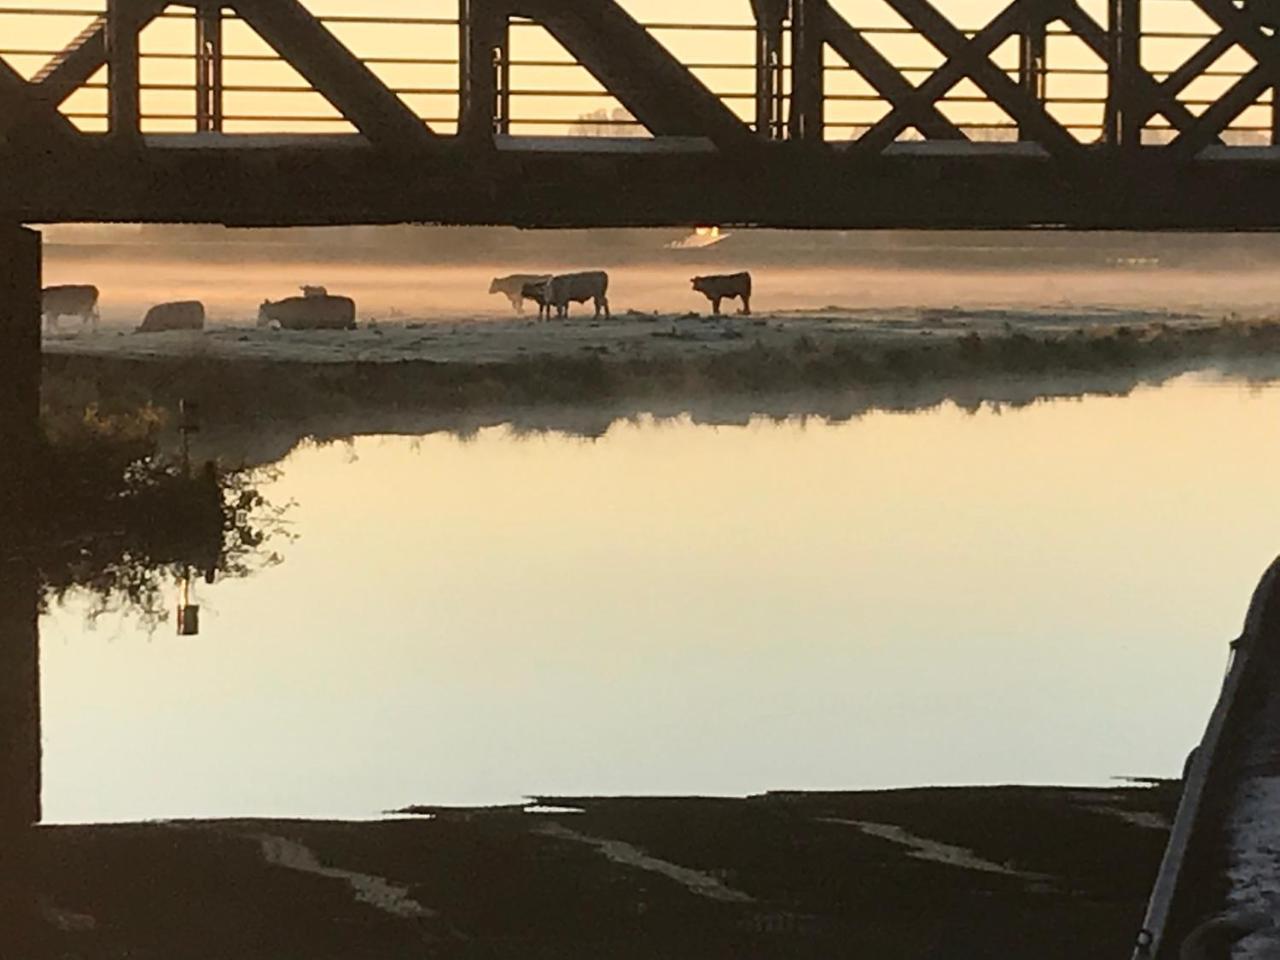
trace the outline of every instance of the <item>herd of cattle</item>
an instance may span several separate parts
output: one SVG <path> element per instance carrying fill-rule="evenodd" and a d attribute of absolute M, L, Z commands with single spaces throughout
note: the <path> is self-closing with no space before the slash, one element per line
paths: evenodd
<path fill-rule="evenodd" d="M 516 313 L 523 313 L 526 299 L 538 305 L 539 320 L 551 318 L 553 309 L 557 318 L 568 319 L 571 304 L 593 303 L 595 318 L 611 316 L 608 297 L 609 275 L 602 270 L 564 274 L 518 274 L 493 279 L 489 293 L 506 295 Z M 325 287 L 303 286 L 301 295 L 277 301 L 264 301 L 259 308 L 258 325 L 288 330 L 351 330 L 356 328 L 356 305 L 350 297 L 330 295 Z M 43 321 L 47 329 L 56 330 L 62 318 L 72 317 L 95 329 L 99 319 L 99 288 L 87 284 L 45 287 L 42 298 Z M 203 331 L 207 312 L 202 302 L 193 300 L 163 303 L 149 309 L 137 332 Z M 748 272 L 696 277 L 691 280 L 693 290 L 704 295 L 711 302 L 713 313 L 719 315 L 723 299 L 740 299 L 743 313 L 749 315 L 753 280 Z"/>

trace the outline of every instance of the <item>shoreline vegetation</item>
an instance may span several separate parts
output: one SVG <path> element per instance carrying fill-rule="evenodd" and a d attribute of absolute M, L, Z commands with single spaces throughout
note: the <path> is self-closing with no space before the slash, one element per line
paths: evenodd
<path fill-rule="evenodd" d="M 755 336 L 740 322 L 690 321 L 683 328 L 709 331 L 711 342 L 680 334 L 676 321 L 669 325 L 677 342 L 625 347 L 578 333 L 555 349 L 484 360 L 485 349 L 439 361 L 420 351 L 402 359 L 300 361 L 281 351 L 273 355 L 172 349 L 142 355 L 63 342 L 44 356 L 43 415 L 47 424 L 80 420 L 87 410 L 111 418 L 144 412 L 171 432 L 180 400 L 197 403 L 208 429 L 198 439 L 202 455 L 216 454 L 220 435 L 280 432 L 268 451 L 245 451 L 243 461 L 265 463 L 284 455 L 300 440 L 335 440 L 366 433 L 470 432 L 505 423 L 518 432 L 560 431 L 588 437 L 600 436 L 618 419 L 690 415 L 700 422 L 745 423 L 756 415 L 777 419 L 808 415 L 839 421 L 877 410 L 925 410 L 949 401 L 972 413 L 986 406 L 1019 406 L 1058 396 L 1120 395 L 1188 373 L 1212 371 L 1261 383 L 1275 378 L 1280 350 L 1280 321 L 1169 322 L 971 330 L 951 326 L 903 331 L 770 327 L 768 336 Z M 341 333 L 328 338 L 342 350 Z"/>

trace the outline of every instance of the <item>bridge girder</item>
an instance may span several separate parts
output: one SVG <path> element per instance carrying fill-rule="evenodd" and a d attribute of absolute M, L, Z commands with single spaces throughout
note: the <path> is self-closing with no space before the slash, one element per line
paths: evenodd
<path fill-rule="evenodd" d="M 1220 146 L 1222 131 L 1280 77 L 1280 43 L 1251 10 L 1224 0 L 1191 0 L 1222 30 L 1160 81 L 1137 63 L 1125 25 L 1138 23 L 1136 0 L 1113 0 L 1120 13 L 1104 28 L 1072 0 L 1014 0 L 976 33 L 958 30 L 927 0 L 885 1 L 944 56 L 941 65 L 915 83 L 826 0 L 752 0 L 757 38 L 755 129 L 613 0 L 460 0 L 459 133 L 437 134 L 298 0 L 184 0 L 206 36 L 209 11 L 233 10 L 360 132 L 356 137 L 148 136 L 141 125 L 138 34 L 171 4 L 170 0 L 109 0 L 108 14 L 94 21 L 28 82 L 0 60 L 0 218 L 45 222 L 66 220 L 193 221 L 241 224 L 441 222 L 563 226 L 728 223 L 823 227 L 1280 228 L 1274 180 L 1280 180 L 1280 151 L 1229 151 Z M 509 137 L 509 26 L 514 17 L 539 23 L 656 137 L 649 142 Z M 1084 145 L 1054 116 L 1045 100 L 1044 30 L 1058 22 L 1109 65 L 1108 142 Z M 824 137 L 824 51 L 830 47 L 888 103 L 888 113 L 851 142 L 835 143 Z M 1017 124 L 1018 144 L 970 144 L 968 131 L 939 108 L 943 96 L 967 79 Z M 56 108 L 110 61 L 111 136 L 81 134 Z M 1217 101 L 1197 116 L 1178 98 L 1188 85 L 1235 44 L 1257 61 Z M 202 132 L 221 126 L 219 49 L 201 51 L 193 125 Z M 1167 147 L 1142 144 L 1142 127 L 1161 116 L 1177 134 Z M 994 51 L 1018 37 L 1022 56 L 1016 77 L 994 63 Z M 924 135 L 925 144 L 897 143 L 909 127 Z M 789 31 L 794 51 L 788 66 L 782 50 Z"/>

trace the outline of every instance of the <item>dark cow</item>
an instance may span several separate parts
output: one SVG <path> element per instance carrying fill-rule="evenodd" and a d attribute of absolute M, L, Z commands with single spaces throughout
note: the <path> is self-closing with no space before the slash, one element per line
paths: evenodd
<path fill-rule="evenodd" d="M 602 311 L 607 319 L 611 316 L 607 296 L 609 277 L 605 271 L 591 271 L 553 276 L 546 284 L 546 297 L 549 307 L 554 307 L 559 318 L 568 318 L 570 303 L 584 303 L 590 300 L 594 303 L 596 319 Z"/>
<path fill-rule="evenodd" d="M 551 305 L 548 295 L 548 285 L 550 278 L 541 281 L 526 283 L 521 288 L 521 298 L 531 300 L 538 305 L 538 317 L 540 321 L 544 319 L 551 320 Z"/>
<path fill-rule="evenodd" d="M 742 314 L 751 315 L 750 302 L 752 291 L 752 277 L 747 271 L 734 274 L 694 277 L 691 281 L 693 289 L 707 297 L 712 303 L 713 314 L 717 315 L 721 314 L 721 300 L 740 298 L 742 303 Z"/>
<path fill-rule="evenodd" d="M 45 325 L 51 329 L 56 329 L 61 318 L 68 316 L 80 318 L 82 325 L 88 325 L 96 329 L 99 319 L 99 311 L 98 307 L 99 291 L 95 285 L 63 285 L 44 288 L 42 292 L 42 315 Z"/>
<path fill-rule="evenodd" d="M 324 295 L 293 297 L 274 302 L 266 301 L 260 306 L 258 326 L 268 326 L 274 323 L 284 330 L 352 330 L 356 328 L 355 309 L 354 301 L 348 297 Z"/>
<path fill-rule="evenodd" d="M 199 331 L 204 329 L 205 321 L 205 306 L 199 301 L 180 301 L 160 304 L 152 307 L 147 313 L 137 332 L 141 333 L 179 331 Z"/>

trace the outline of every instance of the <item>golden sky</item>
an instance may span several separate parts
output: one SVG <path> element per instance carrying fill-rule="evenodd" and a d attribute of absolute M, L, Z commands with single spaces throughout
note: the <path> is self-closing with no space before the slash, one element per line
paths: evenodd
<path fill-rule="evenodd" d="M 388 60 L 453 60 L 457 49 L 456 26 L 425 23 L 333 23 L 329 26 L 419 114 L 441 132 L 452 131 L 457 110 L 457 70 L 452 63 L 395 63 Z M 226 108 L 229 132 L 350 131 L 335 111 L 243 24 L 234 20 L 227 28 L 227 52 L 234 57 L 262 57 L 228 62 L 226 82 L 231 86 L 272 89 L 228 91 Z M 576 116 L 619 107 L 540 27 L 523 23 L 513 31 L 513 60 L 561 61 L 561 66 L 517 66 L 513 72 L 515 133 L 562 134 Z M 146 128 L 154 132 L 193 130 L 193 93 L 193 74 L 193 62 L 161 55 L 189 54 L 193 48 L 193 22 L 177 7 L 171 15 L 150 26 L 143 36 Z M 28 77 L 104 8 L 106 0 L 0 0 L 0 55 Z M 749 31 L 731 30 L 655 30 L 655 34 L 682 61 L 743 67 L 702 67 L 694 72 L 718 94 L 750 95 L 754 39 Z M 1074 72 L 1049 76 L 1050 111 L 1085 140 L 1095 137 L 1103 108 L 1096 101 L 1106 90 L 1102 75 Z M 621 0 L 630 13 L 647 23 L 751 24 L 750 0 L 708 0 L 692 6 L 685 0 Z M 303 0 L 317 15 L 428 19 L 456 17 L 457 0 Z M 943 58 L 923 37 L 875 32 L 868 38 L 918 84 Z M 1213 26 L 1188 0 L 1145 0 L 1143 27 L 1153 33 L 1204 33 Z M 1008 120 L 998 108 L 984 102 L 980 90 L 966 80 L 954 88 L 940 109 L 960 124 L 998 124 Z M 830 139 L 842 139 L 883 116 L 889 108 L 881 101 L 832 99 L 827 106 Z M 1173 69 L 1201 45 L 1196 38 L 1156 36 L 1144 39 L 1143 63 L 1159 77 Z M 832 0 L 836 10 L 861 29 L 900 28 L 906 25 L 882 0 Z M 977 30 L 1001 9 L 1007 0 L 934 0 L 937 7 L 961 29 Z M 1103 66 L 1078 40 L 1068 35 L 1050 35 L 1048 53 L 1050 69 L 1080 71 Z M 101 86 L 77 93 L 64 107 L 85 129 L 103 129 L 106 98 Z M 828 93 L 837 98 L 873 94 L 871 87 L 828 49 Z M 1195 114 L 1232 83 L 1230 76 L 1208 76 L 1196 81 L 1183 94 Z M 1246 71 L 1254 61 L 1237 47 L 1212 66 L 1213 71 Z M 1234 124 L 1238 128 L 1261 126 L 1269 121 L 1269 107 L 1251 107 Z M 1009 41 L 993 57 L 1000 66 L 1013 71 L 1017 61 L 1016 41 Z M 1105 22 L 1105 0 L 1083 0 L 1082 5 L 1100 24 Z M 754 114 L 749 95 L 726 101 L 746 119 Z"/>

